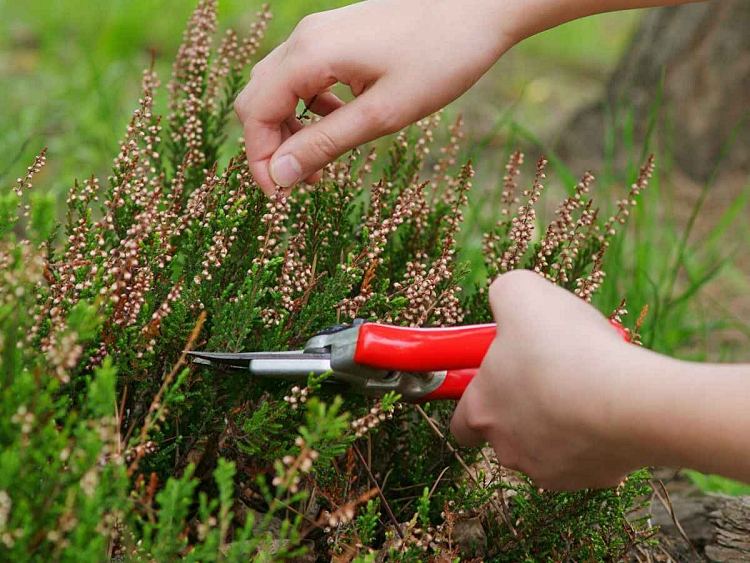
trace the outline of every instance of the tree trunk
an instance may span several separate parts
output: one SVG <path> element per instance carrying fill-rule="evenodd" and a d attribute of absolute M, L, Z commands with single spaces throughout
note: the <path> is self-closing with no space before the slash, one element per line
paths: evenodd
<path fill-rule="evenodd" d="M 583 110 L 566 130 L 560 151 L 569 158 L 581 158 L 602 153 L 605 128 L 612 119 L 622 127 L 624 117 L 632 112 L 636 149 L 643 143 L 651 110 L 661 91 L 662 97 L 659 114 L 659 140 L 682 170 L 699 181 L 707 179 L 725 152 L 722 168 L 729 171 L 747 171 L 750 166 L 750 126 L 747 119 L 750 112 L 750 2 L 746 0 L 715 0 L 710 2 L 651 10 L 644 17 L 628 50 L 613 73 L 602 100 Z"/>

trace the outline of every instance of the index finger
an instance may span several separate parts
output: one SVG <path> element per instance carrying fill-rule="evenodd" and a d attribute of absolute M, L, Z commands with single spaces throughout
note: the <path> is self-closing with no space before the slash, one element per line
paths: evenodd
<path fill-rule="evenodd" d="M 450 430 L 459 445 L 466 447 L 477 447 L 486 441 L 483 431 L 486 429 L 477 422 L 476 413 L 472 411 L 476 408 L 478 399 L 475 397 L 476 387 L 470 383 L 467 387 L 462 398 L 458 403 L 456 407 L 450 423 Z"/>
<path fill-rule="evenodd" d="M 248 83 L 235 102 L 235 110 L 243 125 L 248 166 L 256 181 L 269 196 L 277 189 L 269 173 L 269 164 L 271 157 L 283 142 L 282 125 L 289 117 L 294 115 L 299 99 L 308 99 L 325 90 L 335 83 L 336 79 L 329 73 L 323 72 L 312 64 L 300 66 L 285 58 L 283 50 L 277 49 L 257 65 Z"/>

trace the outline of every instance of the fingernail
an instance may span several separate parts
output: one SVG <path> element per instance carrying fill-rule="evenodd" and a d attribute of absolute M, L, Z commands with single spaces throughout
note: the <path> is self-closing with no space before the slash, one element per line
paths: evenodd
<path fill-rule="evenodd" d="M 276 159 L 271 163 L 270 172 L 272 178 L 276 184 L 282 187 L 290 187 L 302 179 L 302 169 L 297 159 L 292 155 L 287 154 Z"/>

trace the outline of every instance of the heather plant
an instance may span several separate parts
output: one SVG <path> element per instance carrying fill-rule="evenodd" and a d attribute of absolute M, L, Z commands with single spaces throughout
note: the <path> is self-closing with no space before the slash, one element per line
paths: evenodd
<path fill-rule="evenodd" d="M 386 155 L 360 150 L 327 167 L 320 183 L 266 199 L 249 174 L 243 147 L 226 138 L 230 109 L 271 16 L 264 8 L 246 38 L 228 30 L 215 46 L 216 2 L 201 0 L 190 21 L 173 67 L 166 118 L 157 113 L 154 100 L 159 83 L 153 70 L 144 71 L 142 93 L 106 183 L 92 176 L 74 185 L 68 194 L 64 224 L 57 225 L 54 202 L 31 189 L 45 162 L 44 150 L 0 202 L 0 339 L 3 415 L 0 419 L 0 557 L 11 560 L 100 560 L 108 557 L 138 560 L 278 560 L 303 556 L 363 561 L 471 558 L 496 559 L 616 559 L 645 548 L 653 531 L 637 513 L 648 475 L 636 472 L 614 490 L 555 493 L 540 490 L 524 476 L 506 470 L 489 450 L 458 451 L 446 435 L 452 404 L 403 405 L 393 393 L 376 400 L 349 394 L 318 376 L 297 385 L 199 369 L 186 360 L 185 349 L 277 350 L 297 347 L 318 330 L 358 318 L 416 326 L 492 321 L 486 301 L 486 283 L 468 282 L 468 267 L 456 260 L 457 241 L 471 193 L 472 165 L 460 162 L 461 123 L 450 125 L 448 144 L 435 151 L 438 114 L 396 135 Z M 480 194 L 484 204 L 498 209 L 499 222 L 483 237 L 487 279 L 508 270 L 527 267 L 589 300 L 604 281 L 603 256 L 654 169 L 650 158 L 613 216 L 602 222 L 589 194 L 595 179 L 587 172 L 543 228 L 536 211 L 545 186 L 546 159 L 540 158 L 526 190 L 520 189 L 523 154 L 514 152 L 497 192 Z"/>

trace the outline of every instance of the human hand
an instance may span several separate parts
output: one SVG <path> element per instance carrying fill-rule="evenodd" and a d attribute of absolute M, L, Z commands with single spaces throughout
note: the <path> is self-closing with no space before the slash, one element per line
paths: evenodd
<path fill-rule="evenodd" d="M 395 131 L 439 109 L 467 90 L 515 41 L 512 35 L 516 19 L 513 3 L 484 0 L 369 0 L 331 11 L 314 14 L 303 19 L 288 39 L 254 67 L 250 82 L 235 101 L 235 109 L 243 124 L 249 166 L 257 183 L 270 195 L 277 185 L 287 188 L 303 179 L 316 180 L 323 166 L 358 145 Z M 304 127 L 294 115 L 299 99 L 311 104 L 312 111 L 325 117 L 317 123 Z M 327 90 L 338 82 L 349 85 L 356 98 L 347 105 Z"/>
<path fill-rule="evenodd" d="M 597 488 L 616 485 L 627 473 L 640 465 L 640 452 L 629 448 L 625 428 L 617 419 L 617 403 L 629 400 L 620 394 L 640 349 L 626 343 L 605 317 L 581 299 L 528 271 L 516 271 L 499 277 L 490 287 L 490 302 L 498 327 L 498 333 L 485 358 L 478 374 L 467 388 L 455 411 L 451 426 L 454 436 L 462 445 L 477 445 L 487 440 L 496 451 L 500 464 L 523 471 L 544 488 L 561 489 Z"/>

